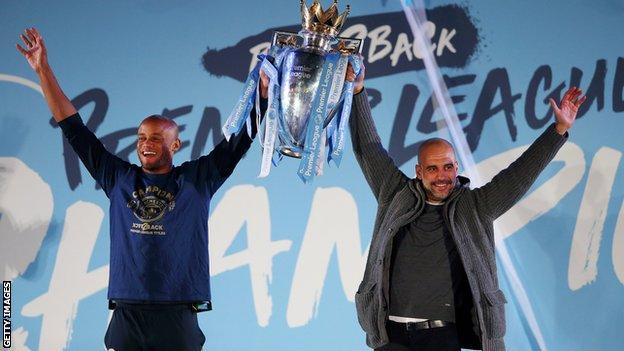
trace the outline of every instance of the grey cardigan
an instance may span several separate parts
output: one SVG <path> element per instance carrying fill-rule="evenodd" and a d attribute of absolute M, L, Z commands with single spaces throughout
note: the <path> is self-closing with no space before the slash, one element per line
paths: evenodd
<path fill-rule="evenodd" d="M 445 203 L 444 218 L 454 240 L 461 258 L 469 284 L 472 304 L 469 308 L 467 322 L 457 322 L 461 346 L 489 351 L 505 349 L 503 338 L 506 330 L 504 305 L 507 301 L 499 287 L 495 257 L 493 221 L 513 206 L 528 190 L 540 173 L 552 159 L 568 138 L 568 133 L 561 137 L 552 124 L 522 155 L 507 168 L 499 173 L 488 183 L 480 188 L 469 189 L 469 179 L 459 176 L 459 186 L 451 194 Z M 401 227 L 418 218 L 424 206 L 425 196 L 420 180 L 409 178 L 397 168 L 383 147 L 373 122 L 367 95 L 365 91 L 354 96 L 353 107 L 349 122 L 354 152 L 365 177 L 378 203 L 376 218 L 364 275 L 355 297 L 358 320 L 366 335 L 366 344 L 372 348 L 380 347 L 389 342 L 385 326 L 388 315 L 389 265 L 392 249 L 393 237 Z"/>

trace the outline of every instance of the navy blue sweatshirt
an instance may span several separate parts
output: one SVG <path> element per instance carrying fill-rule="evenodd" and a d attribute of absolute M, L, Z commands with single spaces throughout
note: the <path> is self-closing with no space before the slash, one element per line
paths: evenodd
<path fill-rule="evenodd" d="M 211 300 L 208 249 L 208 228 L 209 206 L 212 196 L 230 175 L 238 162 L 249 148 L 252 141 L 245 130 L 231 138 L 229 142 L 224 139 L 207 155 L 172 168 L 170 173 L 159 175 L 145 173 L 141 167 L 129 163 L 108 152 L 97 138 L 84 124 L 79 115 L 75 114 L 59 123 L 65 136 L 91 175 L 101 186 L 110 200 L 110 264 L 108 298 L 115 300 L 131 300 L 147 302 L 192 302 L 207 301 Z"/>

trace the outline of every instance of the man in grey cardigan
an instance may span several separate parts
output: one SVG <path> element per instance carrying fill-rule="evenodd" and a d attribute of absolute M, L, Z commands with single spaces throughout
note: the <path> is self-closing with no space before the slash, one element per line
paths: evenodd
<path fill-rule="evenodd" d="M 469 179 L 458 175 L 458 166 L 452 145 L 445 140 L 436 138 L 424 141 L 419 149 L 416 179 L 411 179 L 398 169 L 383 147 L 372 119 L 362 71 L 357 79 L 350 124 L 354 153 L 378 203 L 378 208 L 364 276 L 355 297 L 358 320 L 366 335 L 367 345 L 376 350 L 458 350 L 462 348 L 504 351 L 505 317 L 504 312 L 505 296 L 499 287 L 495 258 L 493 221 L 513 206 L 528 190 L 540 173 L 556 154 L 568 137 L 567 131 L 575 120 L 578 109 L 585 99 L 579 88 L 571 88 L 565 94 L 559 107 L 551 98 L 550 103 L 556 119 L 519 158 L 480 189 L 469 189 Z M 346 79 L 356 80 L 353 70 L 349 68 Z"/>

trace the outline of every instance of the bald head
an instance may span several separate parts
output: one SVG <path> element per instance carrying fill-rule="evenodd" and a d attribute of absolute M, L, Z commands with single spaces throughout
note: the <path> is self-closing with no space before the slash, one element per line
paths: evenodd
<path fill-rule="evenodd" d="M 167 117 L 160 115 L 155 114 L 147 117 L 140 123 L 139 129 L 143 124 L 148 123 L 157 126 L 161 128 L 163 132 L 172 133 L 172 136 L 177 139 L 179 134 L 179 129 L 177 123 L 171 119 Z"/>
<path fill-rule="evenodd" d="M 423 161 L 423 156 L 429 153 L 434 150 L 451 150 L 454 156 L 455 152 L 451 143 L 444 139 L 440 138 L 430 138 L 421 143 L 418 150 L 418 161 L 420 165 Z"/>

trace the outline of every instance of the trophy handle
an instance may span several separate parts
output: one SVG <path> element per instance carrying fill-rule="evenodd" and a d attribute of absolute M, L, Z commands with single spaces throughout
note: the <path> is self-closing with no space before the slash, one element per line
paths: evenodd
<path fill-rule="evenodd" d="M 302 39 L 298 33 L 285 31 L 275 31 L 272 38 L 271 45 L 274 46 L 288 46 L 297 47 L 301 45 Z"/>

